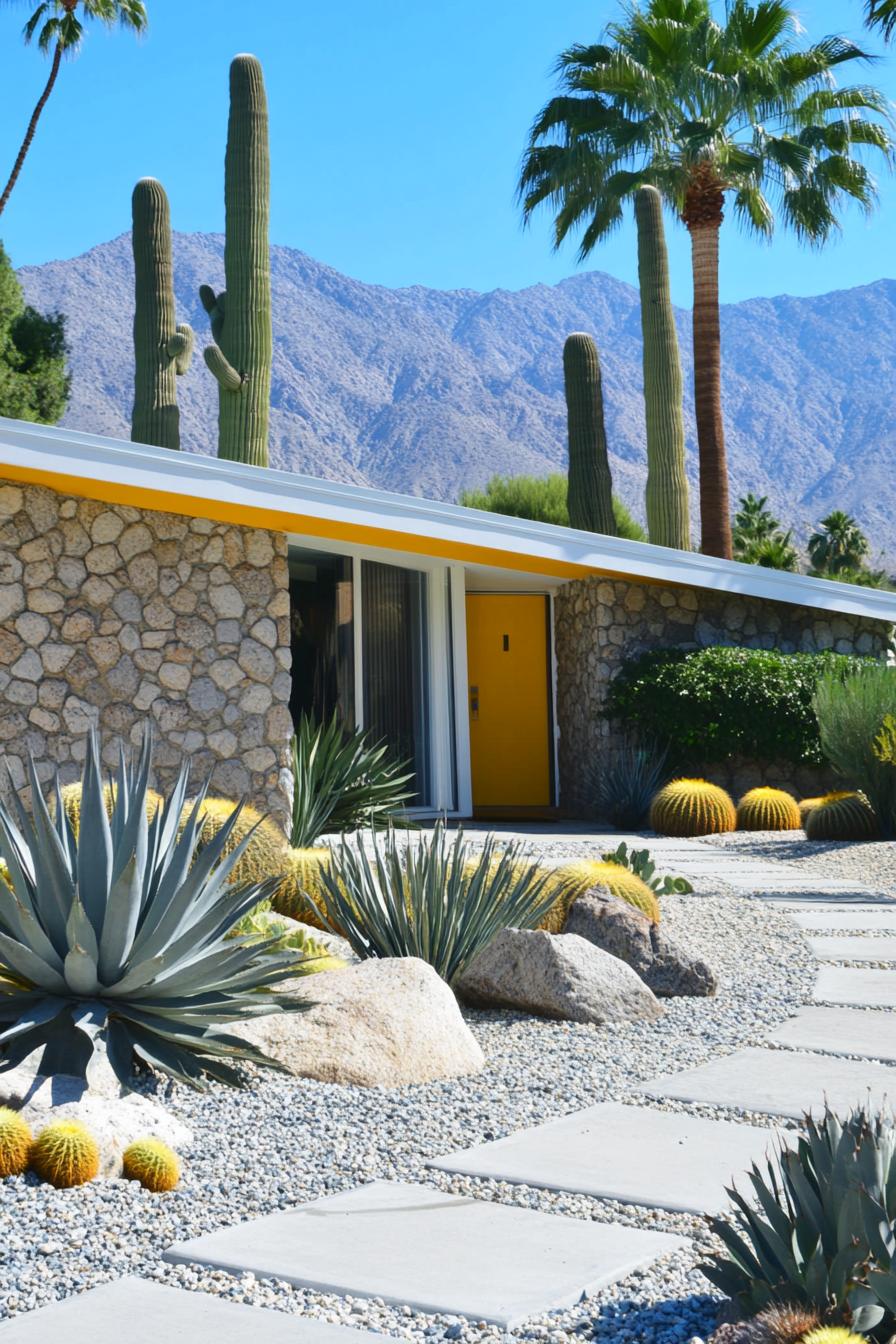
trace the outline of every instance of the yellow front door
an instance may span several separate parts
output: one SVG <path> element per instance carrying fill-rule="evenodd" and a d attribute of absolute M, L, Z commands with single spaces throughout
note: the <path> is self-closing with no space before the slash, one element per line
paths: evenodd
<path fill-rule="evenodd" d="M 469 701 L 473 804 L 475 808 L 534 808 L 551 806 L 550 687 L 548 625 L 548 598 L 537 595 L 468 593 L 466 598 Z"/>

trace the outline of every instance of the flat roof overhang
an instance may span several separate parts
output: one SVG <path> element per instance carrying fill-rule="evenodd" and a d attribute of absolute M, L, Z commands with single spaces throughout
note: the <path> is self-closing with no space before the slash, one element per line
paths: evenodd
<path fill-rule="evenodd" d="M 694 587 L 896 623 L 896 593 L 828 581 L 617 538 L 487 513 L 454 505 L 277 470 L 0 418 L 0 477 L 114 504 L 123 504 L 319 539 L 327 539 L 551 578 L 560 582 L 591 576 Z"/>

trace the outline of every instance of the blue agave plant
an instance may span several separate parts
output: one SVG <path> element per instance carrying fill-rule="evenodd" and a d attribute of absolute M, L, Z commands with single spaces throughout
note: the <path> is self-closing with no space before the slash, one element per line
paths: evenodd
<path fill-rule="evenodd" d="M 240 1086 L 239 1060 L 279 1068 L 254 1046 L 221 1029 L 227 1023 L 306 1005 L 272 992 L 275 985 L 296 974 L 294 952 L 272 952 L 277 941 L 227 937 L 235 924 L 276 890 L 277 875 L 259 884 L 228 885 L 228 879 L 251 837 L 226 856 L 224 850 L 240 809 L 200 848 L 202 790 L 182 823 L 189 771 L 185 764 L 167 800 L 147 819 L 151 739 L 147 732 L 135 766 L 128 763 L 122 750 L 112 782 L 111 816 L 106 813 L 98 736 L 90 736 L 83 775 L 79 832 L 76 838 L 55 782 L 55 815 L 42 795 L 33 761 L 28 765 L 33 807 L 30 815 L 15 791 L 13 813 L 0 803 L 0 853 L 10 877 L 0 877 L 0 1072 L 41 1050 L 40 1073 L 86 1076 L 89 1063 L 101 1051 L 124 1085 L 132 1076 L 134 1056 L 184 1082 L 201 1088 L 209 1077 Z"/>

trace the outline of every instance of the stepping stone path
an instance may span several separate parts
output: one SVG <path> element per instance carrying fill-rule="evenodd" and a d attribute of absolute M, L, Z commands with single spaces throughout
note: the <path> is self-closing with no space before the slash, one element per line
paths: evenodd
<path fill-rule="evenodd" d="M 815 1001 L 863 1007 L 882 1008 L 896 1006 L 896 970 L 825 966 L 820 969 L 813 996 Z"/>
<path fill-rule="evenodd" d="M 171 1344 L 244 1344 L 248 1339 L 270 1344 L 383 1344 L 381 1335 L 272 1310 L 231 1303 L 222 1298 L 127 1277 L 17 1317 L 0 1326 L 1 1344 L 152 1344 L 167 1340 Z"/>
<path fill-rule="evenodd" d="M 821 962 L 845 962 L 896 963 L 896 937 L 832 935 L 808 938 L 810 948 L 817 960 Z"/>
<path fill-rule="evenodd" d="M 446 1157 L 429 1164 L 435 1168 L 473 1176 L 583 1194 L 696 1215 L 719 1212 L 729 1204 L 724 1186 L 762 1157 L 773 1141 L 774 1130 L 619 1104 L 600 1104 L 548 1123 Z"/>
<path fill-rule="evenodd" d="M 797 1049 L 834 1054 L 852 1055 L 896 1063 L 896 1019 L 891 1012 L 839 1007 L 806 1007 L 770 1035 L 771 1042 Z"/>
<path fill-rule="evenodd" d="M 688 1243 L 670 1234 L 547 1214 L 511 1205 L 453 1195 L 422 1185 L 376 1182 L 169 1247 L 163 1258 L 172 1263 L 198 1263 L 237 1274 L 248 1271 L 316 1290 L 358 1296 L 513 1328 L 535 1314 L 566 1307 Z M 655 1108 L 644 1105 L 604 1104 L 432 1162 L 440 1170 L 696 1214 L 724 1208 L 724 1188 L 768 1150 L 774 1129 Z M 896 1065 L 896 971 L 824 964 L 813 993 L 817 1003 L 848 1006 L 807 1006 L 769 1036 L 769 1047 L 746 1048 L 693 1069 L 647 1081 L 634 1090 L 640 1095 L 796 1119 L 828 1102 L 839 1111 L 896 1095 Z M 159 1336 L 230 1344 L 256 1335 L 268 1344 L 349 1344 L 376 1336 L 312 1319 L 229 1303 L 222 1299 L 129 1278 L 0 1325 L 0 1344 L 43 1344 L 63 1337 L 67 1344 L 120 1344 L 125 1317 L 127 1344 L 155 1344 Z M 810 876 L 793 865 L 752 858 L 705 843 L 657 837 L 647 842 L 659 870 L 715 879 L 740 893 L 762 899 L 820 935 L 808 939 L 817 957 L 825 961 L 896 960 L 896 939 L 872 935 L 896 932 L 896 902 L 867 884 Z M 621 842 L 641 849 L 644 836 L 590 837 L 599 853 Z"/>
<path fill-rule="evenodd" d="M 433 1313 L 459 1314 L 510 1329 L 537 1313 L 574 1305 L 583 1296 L 611 1284 L 686 1243 L 678 1236 L 544 1214 L 521 1208 L 445 1194 L 425 1186 L 377 1181 L 368 1185 L 172 1246 L 164 1258 L 175 1263 L 198 1263 L 236 1273 L 250 1270 L 259 1277 L 276 1277 L 313 1290 L 371 1297 Z"/>

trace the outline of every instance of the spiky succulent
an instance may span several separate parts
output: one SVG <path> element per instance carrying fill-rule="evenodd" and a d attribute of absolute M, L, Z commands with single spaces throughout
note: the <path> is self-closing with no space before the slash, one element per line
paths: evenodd
<path fill-rule="evenodd" d="M 94 1180 L 100 1172 L 100 1150 L 95 1138 L 83 1124 L 76 1120 L 59 1120 L 45 1127 L 36 1138 L 30 1150 L 30 1164 L 34 1172 L 43 1180 L 60 1189 L 72 1188 Z"/>
<path fill-rule="evenodd" d="M 175 1152 L 162 1141 L 152 1137 L 145 1137 L 135 1141 L 128 1146 L 122 1155 L 122 1174 L 125 1179 L 138 1181 L 144 1188 L 154 1193 L 168 1192 L 178 1185 L 181 1173 L 180 1162 Z"/>
<path fill-rule="evenodd" d="M 32 815 L 14 791 L 15 818 L 0 804 L 0 852 L 11 876 L 0 887 L 0 1070 L 8 1069 L 40 1050 L 39 1072 L 85 1075 L 94 1051 L 101 1051 L 123 1084 L 131 1077 L 134 1056 L 182 1081 L 203 1087 L 206 1075 L 237 1086 L 242 1079 L 232 1063 L 242 1060 L 277 1067 L 252 1045 L 221 1030 L 223 1024 L 304 1005 L 273 993 L 271 988 L 294 974 L 295 953 L 272 953 L 272 941 L 226 940 L 230 928 L 276 889 L 278 875 L 256 884 L 231 885 L 229 880 L 248 843 L 248 837 L 227 856 L 224 848 L 239 819 L 239 807 L 198 853 L 203 788 L 185 824 L 180 823 L 189 774 L 185 764 L 168 798 L 148 823 L 145 811 L 152 743 L 148 732 L 135 765 L 121 751 L 112 785 L 115 800 L 110 819 L 105 811 L 98 736 L 90 735 L 82 785 L 80 831 L 76 838 L 57 789 L 55 819 L 42 795 L 33 761 L 29 763 Z"/>
<path fill-rule="evenodd" d="M 841 1325 L 883 1341 L 890 1339 L 896 1327 L 896 1123 L 892 1114 L 858 1108 L 841 1120 L 827 1106 L 821 1120 L 807 1119 L 795 1144 L 789 1135 L 766 1161 L 763 1170 L 755 1163 L 748 1174 L 749 1188 L 728 1190 L 735 1206 L 730 1217 L 707 1220 L 724 1247 L 702 1271 L 749 1315 L 777 1303 L 807 1308 L 832 1325 Z"/>
<path fill-rule="evenodd" d="M 29 1127 L 19 1113 L 7 1107 L 0 1106 L 0 1179 L 12 1175 L 20 1175 L 27 1169 L 32 1141 L 32 1135 Z"/>

